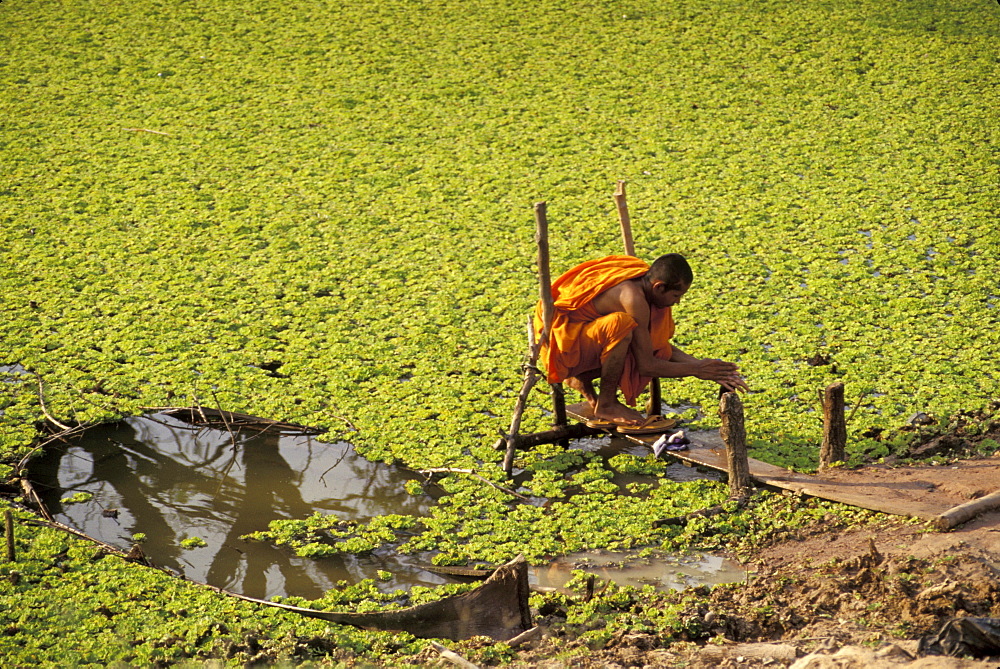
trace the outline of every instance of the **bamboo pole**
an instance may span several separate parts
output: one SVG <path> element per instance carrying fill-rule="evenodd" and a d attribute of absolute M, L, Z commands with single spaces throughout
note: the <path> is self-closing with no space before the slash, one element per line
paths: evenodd
<path fill-rule="evenodd" d="M 626 200 L 625 185 L 626 181 L 618 180 L 614 196 L 618 213 L 625 253 L 631 256 L 635 256 L 635 252 L 631 226 L 630 216 Z"/>
<path fill-rule="evenodd" d="M 525 368 L 524 378 L 512 418 L 511 426 L 506 438 L 507 446 L 503 466 L 505 472 L 509 477 L 512 473 L 514 455 L 519 441 L 518 434 L 523 413 L 529 395 L 539 376 L 536 366 L 541 347 L 547 341 L 554 314 L 549 265 L 548 227 L 545 201 L 534 204 L 536 228 L 536 241 L 538 249 L 537 262 L 538 266 L 540 297 L 542 306 L 543 326 L 541 336 L 538 341 L 529 341 L 529 361 Z M 534 334 L 534 328 L 529 325 L 529 337 Z"/>
<path fill-rule="evenodd" d="M 752 486 L 746 444 L 746 434 L 744 422 L 744 412 L 742 402 L 736 392 L 727 392 L 722 397 L 720 404 L 720 414 L 722 422 L 720 434 L 726 446 L 728 464 L 729 484 L 731 494 L 736 497 L 742 497 Z"/>
<path fill-rule="evenodd" d="M 835 463 L 844 460 L 847 439 L 844 396 L 844 384 L 839 381 L 828 386 L 823 393 L 824 431 L 820 454 L 820 469 L 827 469 Z"/>
<path fill-rule="evenodd" d="M 614 194 L 614 198 L 618 214 L 623 244 L 626 255 L 635 256 L 634 240 L 631 225 L 631 221 L 627 203 L 625 188 L 625 181 L 619 179 Z M 653 377 L 649 385 L 649 394 L 646 409 L 648 415 L 659 415 L 661 411 L 662 398 L 660 381 L 659 377 Z"/>

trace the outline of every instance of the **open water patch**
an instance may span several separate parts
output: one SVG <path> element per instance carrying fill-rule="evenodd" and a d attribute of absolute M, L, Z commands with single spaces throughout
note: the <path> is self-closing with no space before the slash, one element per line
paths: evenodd
<path fill-rule="evenodd" d="M 531 573 L 533 583 L 542 587 L 561 589 L 568 583 L 574 570 L 580 570 L 619 585 L 636 587 L 651 586 L 659 590 L 680 590 L 701 585 L 711 586 L 744 580 L 747 574 L 746 569 L 738 563 L 725 557 L 701 553 L 686 555 L 669 554 L 664 552 L 637 549 L 626 551 L 587 551 L 560 557 L 543 567 L 533 567 Z"/>
<path fill-rule="evenodd" d="M 394 578 L 381 584 L 386 590 L 415 585 L 434 586 L 449 581 L 422 568 L 418 561 L 388 548 L 361 555 L 346 554 L 314 559 L 295 556 L 289 549 L 239 538 L 266 528 L 271 520 L 304 518 L 316 512 L 334 515 L 342 520 L 362 522 L 385 513 L 424 516 L 434 501 L 428 494 L 412 495 L 404 489 L 408 480 L 423 480 L 415 473 L 362 458 L 348 442 L 324 443 L 309 435 L 278 429 L 255 430 L 202 428 L 171 415 L 162 413 L 96 426 L 63 444 L 52 446 L 29 463 L 29 475 L 39 495 L 55 519 L 101 541 L 128 551 L 136 535 L 143 535 L 142 550 L 158 566 L 174 569 L 188 578 L 259 599 L 288 594 L 315 599 L 342 580 L 353 582 L 375 577 L 379 570 L 390 571 Z M 198 538 L 205 544 L 185 549 L 182 541 Z"/>

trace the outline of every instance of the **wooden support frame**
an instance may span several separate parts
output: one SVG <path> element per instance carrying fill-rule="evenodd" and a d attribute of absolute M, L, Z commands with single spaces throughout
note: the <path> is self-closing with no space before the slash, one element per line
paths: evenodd
<path fill-rule="evenodd" d="M 509 432 L 506 436 L 506 450 L 503 466 L 504 471 L 508 476 L 512 475 L 514 455 L 518 447 L 520 423 L 531 390 L 538 380 L 540 375 L 536 365 L 542 346 L 547 341 L 551 327 L 554 312 L 549 263 L 547 207 L 545 202 L 539 202 L 534 205 L 536 228 L 537 260 L 540 296 L 542 307 L 543 328 L 538 341 L 535 340 L 533 319 L 529 317 L 528 327 L 529 349 L 529 359 L 525 367 L 523 383 L 515 407 Z M 566 419 L 564 397 L 561 386 L 557 392 L 553 392 L 553 399 L 557 421 L 561 413 L 564 426 Z"/>
<path fill-rule="evenodd" d="M 503 468 L 508 476 L 512 475 L 514 453 L 521 448 L 526 448 L 543 443 L 558 442 L 568 446 L 568 438 L 600 433 L 602 430 L 585 426 L 569 425 L 564 390 L 561 383 L 550 384 L 554 420 L 552 430 L 523 436 L 519 436 L 520 423 L 530 392 L 541 376 L 537 363 L 542 347 L 547 343 L 555 310 L 551 289 L 550 260 L 548 237 L 547 204 L 539 201 L 534 206 L 536 228 L 537 264 L 543 325 L 541 334 L 536 342 L 533 318 L 528 321 L 529 359 L 525 366 L 522 387 L 516 402 L 509 431 L 498 440 L 495 446 L 497 450 L 505 449 Z M 625 254 L 635 256 L 635 250 L 625 189 L 626 182 L 618 180 L 614 196 Z M 646 408 L 648 416 L 661 414 L 662 397 L 659 378 L 652 378 L 649 387 L 649 397 Z"/>

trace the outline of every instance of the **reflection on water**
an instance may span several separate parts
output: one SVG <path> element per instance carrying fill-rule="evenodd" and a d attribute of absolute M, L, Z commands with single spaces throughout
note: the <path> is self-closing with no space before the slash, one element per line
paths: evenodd
<path fill-rule="evenodd" d="M 389 550 L 367 556 L 346 555 L 315 560 L 296 557 L 289 549 L 240 540 L 240 536 L 265 528 L 274 519 L 303 518 L 317 511 L 360 522 L 381 514 L 424 515 L 433 500 L 426 496 L 412 496 L 403 489 L 406 480 L 417 476 L 359 457 L 348 443 L 321 443 L 308 436 L 237 432 L 235 453 L 231 436 L 227 430 L 202 429 L 160 414 L 92 428 L 70 446 L 53 448 L 29 464 L 33 482 L 55 518 L 109 544 L 128 549 L 136 532 L 147 535 L 142 549 L 158 565 L 180 570 L 189 578 L 258 598 L 292 594 L 315 599 L 341 579 L 353 582 L 372 577 L 378 568 L 393 572 L 395 578 L 384 586 L 390 589 L 412 584 L 433 585 L 446 581 Z M 65 505 L 59 500 L 79 492 L 93 493 L 91 501 Z M 181 547 L 181 540 L 199 536 L 208 546 L 188 550 Z"/>

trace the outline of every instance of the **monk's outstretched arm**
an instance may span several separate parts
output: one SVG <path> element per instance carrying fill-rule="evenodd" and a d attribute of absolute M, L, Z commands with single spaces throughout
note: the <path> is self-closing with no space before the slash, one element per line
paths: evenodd
<path fill-rule="evenodd" d="M 630 347 L 641 376 L 668 378 L 692 377 L 717 382 L 728 390 L 749 390 L 748 386 L 739 373 L 738 365 L 718 359 L 701 359 L 690 355 L 675 347 L 670 360 L 663 360 L 655 357 L 649 330 L 650 310 L 647 302 L 628 294 L 622 301 L 625 310 L 637 320 L 637 326 L 634 330 Z"/>
<path fill-rule="evenodd" d="M 690 376 L 718 382 L 728 390 L 748 391 L 749 387 L 739 372 L 739 368 L 735 364 L 715 359 L 700 359 L 690 355 L 675 346 L 672 349 L 672 353 L 669 363 L 694 365 L 698 371 Z M 713 371 L 723 371 L 723 376 L 715 376 Z"/>

